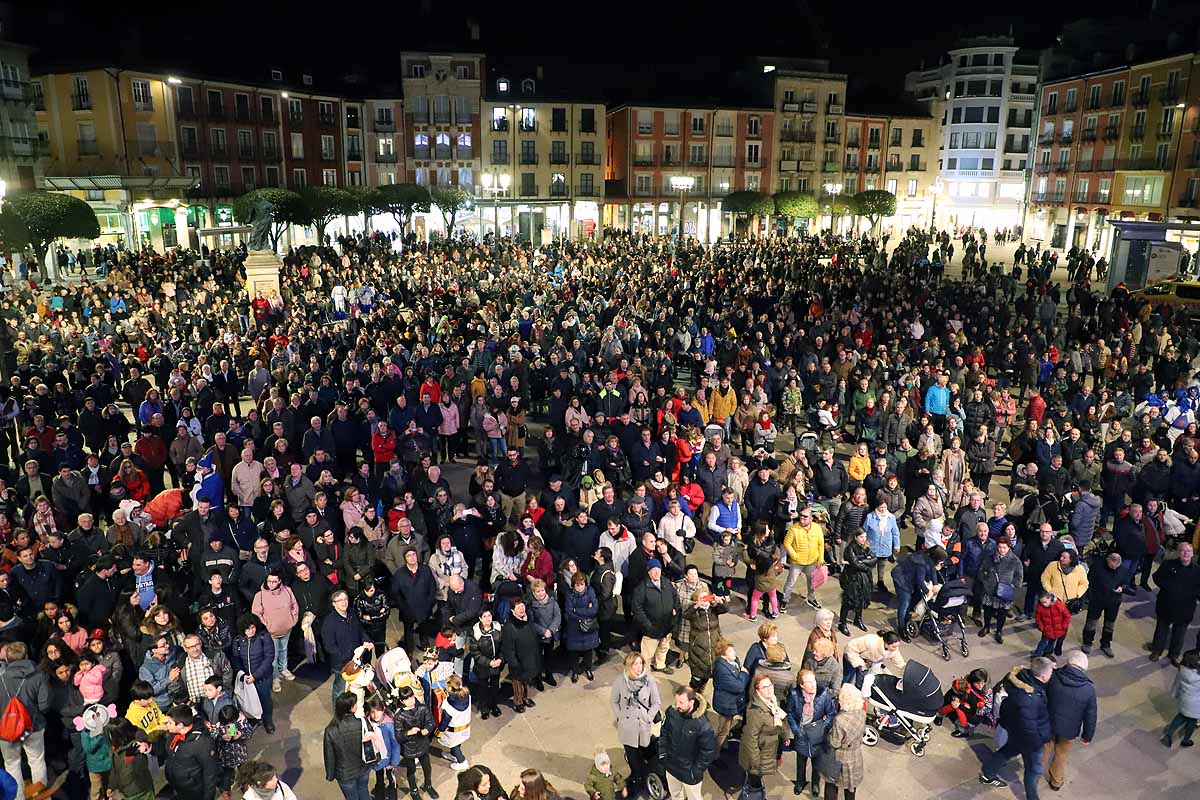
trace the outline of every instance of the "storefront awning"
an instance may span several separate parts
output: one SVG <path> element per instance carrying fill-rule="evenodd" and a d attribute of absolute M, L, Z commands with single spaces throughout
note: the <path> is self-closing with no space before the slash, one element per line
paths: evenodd
<path fill-rule="evenodd" d="M 78 190 L 115 190 L 146 191 L 172 189 L 181 191 L 193 188 L 197 183 L 197 179 L 187 176 L 130 176 L 111 175 L 107 176 L 48 176 L 43 179 L 46 188 L 57 191 Z"/>

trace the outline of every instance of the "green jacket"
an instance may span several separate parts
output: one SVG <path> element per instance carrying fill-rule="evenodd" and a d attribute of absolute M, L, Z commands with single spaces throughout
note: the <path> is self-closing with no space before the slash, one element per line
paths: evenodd
<path fill-rule="evenodd" d="M 112 768 L 112 749 L 110 739 L 105 733 L 95 736 L 85 729 L 80 735 L 82 747 L 85 757 L 88 773 L 102 773 L 109 772 Z"/>
<path fill-rule="evenodd" d="M 616 800 L 620 795 L 625 785 L 625 778 L 618 770 L 614 763 L 608 774 L 604 774 L 593 764 L 584 785 L 589 800 Z"/>

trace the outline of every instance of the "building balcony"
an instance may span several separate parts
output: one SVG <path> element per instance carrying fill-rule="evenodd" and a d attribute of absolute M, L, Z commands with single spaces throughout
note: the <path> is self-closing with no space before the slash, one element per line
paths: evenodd
<path fill-rule="evenodd" d="M 647 155 L 635 155 L 633 161 L 634 165 L 643 167 L 655 165 L 655 160 L 653 156 Z"/>
<path fill-rule="evenodd" d="M 848 139 L 845 145 L 847 149 L 860 149 L 861 145 L 860 140 L 856 139 Z"/>
<path fill-rule="evenodd" d="M 1160 103 L 1164 105 L 1172 105 L 1178 102 L 1180 95 L 1178 86 L 1167 86 L 1160 90 L 1159 99 Z"/>
<path fill-rule="evenodd" d="M 550 185 L 549 196 L 553 198 L 564 198 L 569 195 L 568 186 L 564 183 L 555 182 Z"/>
<path fill-rule="evenodd" d="M 374 132 L 394 132 L 396 127 L 394 119 L 385 119 L 375 118 L 372 123 Z"/>
<path fill-rule="evenodd" d="M 823 137 L 823 142 L 829 144 L 837 144 L 841 142 L 841 137 L 839 133 L 832 133 L 826 132 Z"/>
<path fill-rule="evenodd" d="M 1014 102 L 1031 103 L 1036 102 L 1036 94 L 1032 93 L 1011 92 L 1009 96 L 1010 101 Z"/>
<path fill-rule="evenodd" d="M 1095 195 L 1085 191 L 1074 191 L 1071 195 L 1071 202 L 1081 204 L 1089 203 L 1095 201 L 1088 199 L 1095 196 Z"/>
<path fill-rule="evenodd" d="M 576 155 L 575 163 L 578 165 L 584 165 L 595 166 L 599 165 L 600 160 L 598 152 L 592 151 L 594 152 L 580 153 Z"/>
<path fill-rule="evenodd" d="M 398 155 L 394 152 L 385 153 L 377 152 L 374 155 L 374 162 L 382 164 L 395 164 L 398 160 Z"/>
<path fill-rule="evenodd" d="M 334 127 L 337 123 L 336 116 L 323 114 L 318 116 L 318 122 L 321 127 Z"/>
<path fill-rule="evenodd" d="M 277 147 L 262 147 L 262 161 L 276 163 L 282 160 L 282 151 Z"/>
<path fill-rule="evenodd" d="M 678 137 L 681 135 L 679 127 L 677 126 L 664 126 L 664 130 L 663 135 L 669 137 Z"/>
<path fill-rule="evenodd" d="M 904 165 L 900 162 L 890 162 L 885 165 L 885 170 L 889 172 L 897 172 L 904 171 Z"/>
<path fill-rule="evenodd" d="M 536 184 L 522 184 L 519 188 L 519 196 L 524 197 L 537 197 L 539 193 L 538 188 Z"/>
<path fill-rule="evenodd" d="M 580 123 L 579 127 L 578 132 L 584 134 L 597 134 L 597 128 L 594 123 L 588 124 Z"/>
<path fill-rule="evenodd" d="M 648 136 L 653 135 L 654 132 L 652 124 L 644 124 L 639 122 L 637 125 L 637 135 Z"/>
<path fill-rule="evenodd" d="M 1120 138 L 1120 133 L 1119 126 L 1106 126 L 1101 133 L 1102 140 L 1107 141 L 1114 141 Z"/>
<path fill-rule="evenodd" d="M 35 99 L 33 93 L 31 85 L 25 81 L 15 80 L 14 79 L 0 79 L 0 99 L 22 103 L 29 102 Z"/>
<path fill-rule="evenodd" d="M 800 103 L 792 101 L 784 101 L 781 105 L 781 111 L 786 112 L 795 113 L 799 111 Z"/>
<path fill-rule="evenodd" d="M 495 118 L 491 120 L 490 129 L 495 132 L 507 132 L 509 129 L 509 120 L 506 118 Z"/>
<path fill-rule="evenodd" d="M 274 125 L 278 123 L 278 118 L 274 110 L 260 110 L 260 116 L 259 123 L 265 125 Z"/>
<path fill-rule="evenodd" d="M 740 165 L 743 169 L 761 169 L 764 165 L 761 160 L 754 160 L 744 159 Z"/>
<path fill-rule="evenodd" d="M 581 184 L 576 187 L 575 193 L 577 197 L 595 197 L 599 194 L 597 185 L 593 183 L 594 184 Z"/>
<path fill-rule="evenodd" d="M 1003 152 L 1007 154 L 1023 154 L 1028 153 L 1029 149 L 1028 141 L 1014 142 L 1009 141 L 1005 143 Z"/>
<path fill-rule="evenodd" d="M 432 112 L 432 120 L 434 124 L 449 124 L 451 121 L 451 114 L 449 110 L 436 110 Z"/>
<path fill-rule="evenodd" d="M 152 112 L 154 107 L 153 100 L 151 99 L 145 99 L 143 100 L 134 100 L 132 104 L 135 112 Z"/>
<path fill-rule="evenodd" d="M 1080 137 L 1081 141 L 1086 142 L 1094 142 L 1097 138 L 1097 129 L 1093 128 L 1087 128 L 1082 131 Z"/>
<path fill-rule="evenodd" d="M 253 115 L 249 110 L 243 109 L 239 109 L 235 111 L 234 117 L 235 121 L 242 123 L 250 123 L 254 122 Z"/>
<path fill-rule="evenodd" d="M 41 95 L 33 97 L 32 101 L 33 107 L 35 111 L 46 111 L 45 97 Z"/>
<path fill-rule="evenodd" d="M 530 120 L 524 119 L 519 122 L 518 130 L 522 132 L 536 132 L 538 129 L 538 124 L 536 120 Z"/>
<path fill-rule="evenodd" d="M 429 145 L 425 145 L 421 146 L 414 146 L 414 158 L 421 160 L 429 160 L 431 156 L 431 151 Z"/>
<path fill-rule="evenodd" d="M 844 113 L 844 105 L 840 103 L 828 103 L 827 106 L 827 113 L 832 114 L 839 115 Z"/>
<path fill-rule="evenodd" d="M 1145 135 L 1145 125 L 1136 125 L 1130 128 L 1130 138 L 1134 140 L 1142 140 Z"/>
<path fill-rule="evenodd" d="M 352 148 L 347 150 L 347 161 L 363 161 L 363 150 L 361 149 Z"/>
<path fill-rule="evenodd" d="M 238 151 L 238 160 L 245 161 L 253 160 L 255 156 L 254 146 L 246 147 L 239 146 Z"/>
<path fill-rule="evenodd" d="M 701 157 L 695 158 L 689 157 L 686 164 L 691 167 L 704 167 L 708 165 L 708 161 L 707 158 Z"/>
<path fill-rule="evenodd" d="M 508 165 L 510 162 L 509 154 L 505 153 L 499 153 L 493 152 L 490 160 L 493 165 Z"/>
<path fill-rule="evenodd" d="M 1033 201 L 1038 203 L 1055 204 L 1063 203 L 1064 197 L 1064 193 L 1047 193 L 1035 193 L 1033 196 Z"/>
<path fill-rule="evenodd" d="M 1139 90 L 1132 93 L 1131 98 L 1132 105 L 1136 108 L 1147 107 L 1150 103 L 1150 92 L 1143 92 Z"/>
<path fill-rule="evenodd" d="M 1042 116 L 1047 117 L 1056 115 L 1058 112 L 1058 108 L 1057 104 L 1049 104 L 1042 110 Z"/>
<path fill-rule="evenodd" d="M 1063 113 L 1073 113 L 1078 110 L 1078 106 L 1077 102 L 1072 102 L 1064 104 L 1063 109 Z"/>
<path fill-rule="evenodd" d="M 795 160 L 780 160 L 779 165 L 780 172 L 795 172 L 798 168 L 798 162 Z"/>
<path fill-rule="evenodd" d="M 836 173 L 840 171 L 840 163 L 836 161 L 827 161 L 822 164 L 822 172 L 827 173 Z"/>
<path fill-rule="evenodd" d="M 661 160 L 661 166 L 668 167 L 677 167 L 682 165 L 682 159 L 680 155 L 676 154 L 665 154 Z"/>
<path fill-rule="evenodd" d="M 1157 131 L 1156 138 L 1160 140 L 1166 139 L 1170 139 L 1173 134 L 1173 129 L 1170 127 L 1160 127 Z"/>
<path fill-rule="evenodd" d="M 1068 161 L 1061 161 L 1054 164 L 1053 171 L 1057 174 L 1064 174 L 1070 172 L 1071 168 L 1071 163 Z"/>
<path fill-rule="evenodd" d="M 162 155 L 163 149 L 158 141 L 135 139 L 127 142 L 127 149 L 126 151 L 129 156 L 144 157 L 156 157 Z"/>
<path fill-rule="evenodd" d="M 1081 172 L 1104 172 L 1113 171 L 1116 162 L 1112 159 L 1095 159 L 1090 161 L 1081 161 L 1076 163 L 1076 171 Z"/>
<path fill-rule="evenodd" d="M 73 94 L 72 93 L 71 98 L 72 109 L 75 111 L 83 111 L 92 109 L 92 102 L 89 95 Z"/>
<path fill-rule="evenodd" d="M 568 154 L 564 152 L 552 152 L 549 155 L 549 163 L 552 165 L 566 165 L 570 163 L 570 159 Z"/>
<path fill-rule="evenodd" d="M 1086 106 L 1086 110 L 1091 111 L 1099 110 L 1102 106 L 1102 101 L 1096 100 L 1097 101 L 1089 100 Z"/>
<path fill-rule="evenodd" d="M 303 113 L 289 110 L 288 116 L 289 122 L 291 126 L 301 126 L 304 120 Z"/>
<path fill-rule="evenodd" d="M 225 119 L 226 114 L 223 106 L 215 106 L 209 105 L 207 109 L 207 115 L 208 119 L 221 120 Z"/>
<path fill-rule="evenodd" d="M 1010 116 L 1007 121 L 1007 127 L 1011 129 L 1028 129 L 1032 128 L 1032 118 L 1031 114 L 1026 116 Z"/>
<path fill-rule="evenodd" d="M 201 149 L 199 146 L 198 142 L 182 142 L 180 148 L 181 156 L 186 159 L 196 159 L 201 157 Z"/>
<path fill-rule="evenodd" d="M 881 147 L 881 141 L 877 140 L 868 140 L 867 147 L 870 150 L 879 150 Z"/>
<path fill-rule="evenodd" d="M 636 196 L 640 196 L 644 197 L 649 196 L 654 196 L 656 193 L 652 185 L 640 185 L 635 187 L 634 194 Z"/>
<path fill-rule="evenodd" d="M 1125 107 L 1125 95 L 1123 93 L 1114 94 L 1111 98 L 1109 105 L 1110 108 L 1118 109 Z"/>
<path fill-rule="evenodd" d="M 1049 145 L 1054 142 L 1056 137 L 1054 133 L 1048 133 L 1040 136 L 1037 142 L 1041 145 Z"/>
<path fill-rule="evenodd" d="M 326 161 L 331 162 L 336 160 L 336 151 L 322 151 L 320 154 L 320 161 Z"/>
<path fill-rule="evenodd" d="M 1034 168 L 1035 173 L 1041 175 L 1049 174 L 1052 168 L 1049 163 L 1038 163 Z"/>
<path fill-rule="evenodd" d="M 865 174 L 880 174 L 880 164 L 867 163 L 864 167 L 862 171 Z"/>
<path fill-rule="evenodd" d="M 526 166 L 537 165 L 539 162 L 539 157 L 537 153 L 530 153 L 524 152 L 520 154 L 520 159 L 519 163 Z"/>
<path fill-rule="evenodd" d="M 732 125 L 717 125 L 714 132 L 717 137 L 732 137 L 734 134 L 734 130 Z"/>
<path fill-rule="evenodd" d="M 781 141 L 789 142 L 808 143 L 814 143 L 817 137 L 815 131 L 809 130 L 786 130 L 781 132 Z"/>
<path fill-rule="evenodd" d="M 434 159 L 441 161 L 450 160 L 452 157 L 452 150 L 450 145 L 446 144 L 440 144 L 434 146 Z"/>
<path fill-rule="evenodd" d="M 455 150 L 454 158 L 461 161 L 472 160 L 474 156 L 473 153 L 473 148 L 468 146 L 458 146 Z"/>
<path fill-rule="evenodd" d="M 35 159 L 43 155 L 45 149 L 41 141 L 37 137 L 0 136 L 0 156 L 15 159 Z"/>
<path fill-rule="evenodd" d="M 1072 132 L 1064 132 L 1059 136 L 1059 140 L 1060 144 L 1067 145 L 1072 144 L 1074 137 Z"/>
<path fill-rule="evenodd" d="M 922 162 L 923 163 L 910 163 L 907 168 L 907 171 L 912 172 L 923 172 L 927 171 L 927 164 Z"/>

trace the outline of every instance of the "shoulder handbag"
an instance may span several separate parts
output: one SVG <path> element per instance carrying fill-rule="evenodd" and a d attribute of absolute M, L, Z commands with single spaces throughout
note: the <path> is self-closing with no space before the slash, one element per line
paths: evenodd
<path fill-rule="evenodd" d="M 234 686 L 235 700 L 238 706 L 246 716 L 256 719 L 261 719 L 263 714 L 262 702 L 254 685 L 246 682 L 246 678 L 250 674 L 249 646 L 247 642 L 246 672 L 239 671 L 235 677 Z"/>
<path fill-rule="evenodd" d="M 1062 583 L 1064 600 L 1069 613 L 1073 615 L 1079 613 L 1083 608 L 1083 598 L 1078 598 L 1066 599 L 1067 591 L 1068 591 L 1065 583 L 1065 579 L 1060 571 L 1060 582 Z"/>
<path fill-rule="evenodd" d="M 1002 602 L 1011 603 L 1015 595 L 1015 586 L 1011 583 L 1002 581 L 997 583 L 996 598 Z"/>
<path fill-rule="evenodd" d="M 360 720 L 362 732 L 362 760 L 365 765 L 372 766 L 380 762 L 383 757 L 381 745 L 383 745 L 382 735 L 374 725 L 364 718 Z"/>

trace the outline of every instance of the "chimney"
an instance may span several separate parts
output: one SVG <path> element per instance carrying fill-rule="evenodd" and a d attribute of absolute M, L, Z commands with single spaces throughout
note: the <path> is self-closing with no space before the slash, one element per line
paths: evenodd
<path fill-rule="evenodd" d="M 535 79 L 539 82 L 543 81 L 544 73 L 543 67 L 541 64 L 537 64 L 535 71 Z"/>

